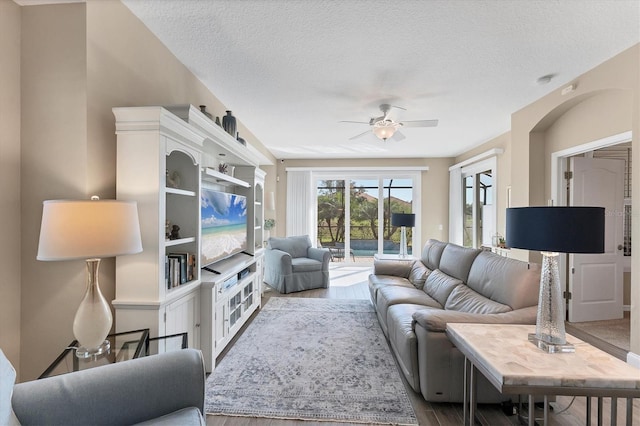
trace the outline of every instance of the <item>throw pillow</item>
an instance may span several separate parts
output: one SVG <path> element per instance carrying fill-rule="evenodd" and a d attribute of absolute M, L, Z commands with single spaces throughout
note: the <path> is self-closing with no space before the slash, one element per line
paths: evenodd
<path fill-rule="evenodd" d="M 408 279 L 417 289 L 423 289 L 424 285 L 427 278 L 431 272 L 421 261 L 417 261 L 413 263 Z"/>
<path fill-rule="evenodd" d="M 19 425 L 19 422 L 14 413 L 12 408 L 11 401 L 13 389 L 15 382 L 16 374 L 14 368 L 6 357 L 0 348 L 0 425 L 8 425 L 10 426 Z"/>

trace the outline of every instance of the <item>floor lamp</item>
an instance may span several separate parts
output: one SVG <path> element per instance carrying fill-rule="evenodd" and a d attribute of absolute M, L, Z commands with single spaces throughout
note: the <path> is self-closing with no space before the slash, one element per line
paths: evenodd
<path fill-rule="evenodd" d="M 541 349 L 551 353 L 575 352 L 575 348 L 566 342 L 565 325 L 565 304 L 562 293 L 558 264 L 559 253 L 604 253 L 605 209 L 600 207 L 524 207 L 520 208 L 508 208 L 506 214 L 506 247 L 541 251 L 543 255 L 535 334 L 529 334 L 529 339 Z"/>
<path fill-rule="evenodd" d="M 401 232 L 400 251 L 399 256 L 402 258 L 406 258 L 408 254 L 407 250 L 406 227 L 415 227 L 415 214 L 409 213 L 392 213 L 391 218 L 391 225 L 396 227 L 401 226 Z"/>
<path fill-rule="evenodd" d="M 89 201 L 51 200 L 43 202 L 43 212 L 37 257 L 38 260 L 51 261 L 85 259 L 87 268 L 87 283 L 86 292 L 77 310 L 73 324 L 73 333 L 79 344 L 75 354 L 80 358 L 86 358 L 108 352 L 111 344 L 106 339 L 112 325 L 112 314 L 108 303 L 100 291 L 98 280 L 98 269 L 101 258 L 141 252 L 142 247 L 136 202 L 109 200 L 100 201 L 96 196 Z"/>

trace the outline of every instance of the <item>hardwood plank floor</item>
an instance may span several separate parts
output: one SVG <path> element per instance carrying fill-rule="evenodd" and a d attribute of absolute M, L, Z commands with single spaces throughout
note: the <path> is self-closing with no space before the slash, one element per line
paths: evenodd
<path fill-rule="evenodd" d="M 288 294 L 280 294 L 273 290 L 265 292 L 262 301 L 263 305 L 272 297 L 289 297 L 347 299 L 369 299 L 369 294 L 367 278 L 370 272 L 368 267 L 360 265 L 338 264 L 331 267 L 331 286 L 327 289 L 318 289 Z M 462 426 L 463 410 L 462 404 L 444 403 L 431 403 L 424 400 L 421 394 L 414 392 L 405 381 L 405 386 L 420 426 Z M 309 426 L 353 426 L 355 423 L 343 423 L 274 419 L 258 419 L 254 418 L 208 415 L 206 425 L 213 426 L 292 426 L 296 425 Z M 560 414 L 555 414 L 570 405 L 572 397 L 558 396 L 552 408 L 549 424 L 561 426 L 576 426 L 585 424 L 586 401 L 585 397 L 577 397 L 568 409 Z M 509 416 L 504 414 L 500 405 L 487 404 L 478 406 L 477 424 L 492 426 L 520 425 L 517 415 Z M 620 399 L 618 403 L 618 424 L 625 424 L 626 400 Z M 610 424 L 610 402 L 605 398 L 603 412 L 604 424 Z M 640 423 L 640 399 L 634 402 L 634 421 Z M 242 330 L 219 357 L 218 362 L 223 358 L 241 334 Z M 592 423 L 596 425 L 596 399 L 592 401 Z M 537 410 L 536 417 L 542 417 L 542 410 Z M 244 327 L 248 326 L 254 318 L 252 317 Z"/>

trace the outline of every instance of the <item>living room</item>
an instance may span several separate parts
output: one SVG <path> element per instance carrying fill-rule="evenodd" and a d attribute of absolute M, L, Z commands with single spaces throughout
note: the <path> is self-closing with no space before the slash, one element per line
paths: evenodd
<path fill-rule="evenodd" d="M 35 379 L 71 340 L 73 317 L 84 292 L 84 265 L 80 262 L 41 262 L 36 260 L 43 201 L 51 199 L 87 199 L 94 193 L 105 199 L 116 198 L 116 142 L 113 107 L 186 104 L 203 105 L 218 115 L 233 107 L 225 105 L 120 1 L 95 1 L 42 5 L 4 0 L 0 1 L 0 51 L 4 60 L 0 75 L 0 122 L 4 131 L 2 141 L 4 207 L 0 216 L 6 224 L 2 266 L 15 272 L 3 279 L 0 301 L 0 345 L 23 381 Z M 496 230 L 504 234 L 506 207 L 544 205 L 555 196 L 552 154 L 626 132 L 640 133 L 640 86 L 638 66 L 640 50 L 636 28 L 636 42 L 616 51 L 571 80 L 518 110 L 505 112 L 507 129 L 462 152 L 443 157 L 337 158 L 286 158 L 274 155 L 239 117 L 238 133 L 272 164 L 260 166 L 266 172 L 265 191 L 276 193 L 273 235 L 284 236 L 287 232 L 287 169 L 389 168 L 418 170 L 422 198 L 416 198 L 421 214 L 417 246 L 422 246 L 430 238 L 449 240 L 451 233 L 449 181 L 452 166 L 494 157 L 499 171 L 496 184 Z M 640 284 L 630 282 L 631 361 L 640 362 Z M 104 258 L 100 275 L 102 291 L 109 302 L 115 298 L 115 260 Z M 640 191 L 640 173 L 633 174 L 633 193 Z M 529 261 L 530 252 L 513 250 L 514 257 Z M 631 269 L 640 264 L 640 252 L 631 255 Z M 632 238 L 640 231 L 634 224 Z M 575 86 L 563 96 L 562 89 Z M 537 261 L 539 254 L 531 253 L 531 259 Z M 379 112 L 374 104 L 371 114 Z"/>

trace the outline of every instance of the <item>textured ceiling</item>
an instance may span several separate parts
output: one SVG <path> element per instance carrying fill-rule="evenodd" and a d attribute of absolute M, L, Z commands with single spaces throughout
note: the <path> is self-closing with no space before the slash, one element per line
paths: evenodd
<path fill-rule="evenodd" d="M 453 157 L 509 130 L 511 114 L 640 41 L 640 1 L 614 0 L 459 0 L 453 1 L 383 0 L 122 0 L 125 4 L 242 122 L 278 158 Z M 366 121 L 379 114 L 378 106 L 384 101 L 407 109 L 393 111 L 398 120 L 440 119 L 437 128 L 403 128 L 404 140 L 383 142 L 371 135 L 351 141 L 351 137 L 368 129 L 367 125 L 338 122 L 342 120 Z M 536 84 L 537 78 L 553 73 L 554 77 L 548 85 Z"/>

